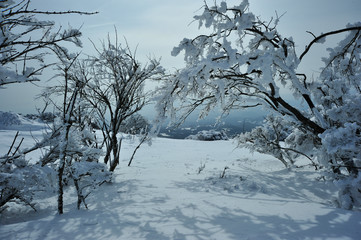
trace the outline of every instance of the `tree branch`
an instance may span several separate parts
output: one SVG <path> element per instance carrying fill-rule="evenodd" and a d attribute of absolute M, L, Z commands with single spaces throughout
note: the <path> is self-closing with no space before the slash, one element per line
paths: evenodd
<path fill-rule="evenodd" d="M 300 55 L 299 59 L 302 60 L 303 57 L 307 54 L 310 49 L 312 45 L 316 43 L 323 38 L 330 35 L 334 35 L 345 32 L 350 31 L 358 30 L 359 31 L 361 30 L 361 26 L 357 26 L 359 27 L 354 27 L 346 28 L 334 31 L 329 32 L 322 34 L 311 41 L 309 45 L 306 48 L 304 52 Z"/>

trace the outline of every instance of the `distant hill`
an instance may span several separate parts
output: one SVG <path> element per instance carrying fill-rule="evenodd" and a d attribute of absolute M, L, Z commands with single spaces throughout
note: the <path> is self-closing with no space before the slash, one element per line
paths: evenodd
<path fill-rule="evenodd" d="M 191 135 L 195 135 L 201 131 L 207 131 L 211 130 L 224 131 L 228 137 L 232 138 L 238 134 L 251 131 L 254 128 L 261 125 L 264 117 L 259 117 L 252 119 L 245 119 L 238 121 L 232 120 L 228 120 L 216 125 L 215 124 L 215 119 L 212 124 L 211 121 L 192 122 L 188 122 L 182 125 L 178 128 L 172 128 L 162 127 L 158 136 L 176 139 L 184 139 Z"/>

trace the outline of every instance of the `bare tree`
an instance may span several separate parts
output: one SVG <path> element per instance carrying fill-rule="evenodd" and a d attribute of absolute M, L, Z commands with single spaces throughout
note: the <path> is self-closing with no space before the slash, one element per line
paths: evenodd
<path fill-rule="evenodd" d="M 144 86 L 147 81 L 157 79 L 164 71 L 158 60 L 151 59 L 147 65 L 143 66 L 138 62 L 128 46 L 122 47 L 117 38 L 114 45 L 108 37 L 107 41 L 103 43 L 100 49 L 95 47 L 97 51 L 97 56 L 92 56 L 88 59 L 84 61 L 78 72 L 83 73 L 89 80 L 85 90 L 85 97 L 93 110 L 96 112 L 98 123 L 102 130 L 106 151 L 104 159 L 104 163 L 109 164 L 110 171 L 114 171 L 119 162 L 122 137 L 118 135 L 120 128 L 124 121 L 138 112 L 149 102 L 151 95 L 151 91 L 145 91 Z"/>

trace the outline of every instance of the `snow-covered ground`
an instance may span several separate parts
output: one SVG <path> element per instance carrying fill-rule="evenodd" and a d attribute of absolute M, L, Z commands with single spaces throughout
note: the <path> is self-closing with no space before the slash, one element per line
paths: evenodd
<path fill-rule="evenodd" d="M 122 148 L 122 161 L 115 172 L 113 183 L 103 185 L 87 199 L 89 210 L 76 210 L 76 195 L 72 189 L 67 189 L 66 198 L 65 213 L 59 216 L 56 212 L 56 198 L 42 199 L 37 206 L 39 210 L 35 212 L 28 208 L 15 206 L 4 211 L 0 217 L 0 239 L 79 239 L 124 239 L 129 240 L 138 239 L 157 240 L 168 239 L 191 240 L 212 239 L 223 240 L 232 239 L 236 240 L 243 239 L 331 239 L 338 240 L 361 239 L 361 212 L 338 209 L 333 206 L 332 201 L 335 190 L 332 184 L 321 181 L 320 174 L 307 167 L 287 171 L 279 161 L 269 156 L 255 153 L 251 154 L 247 149 L 240 149 L 231 141 L 222 141 L 206 142 L 191 140 L 180 140 L 155 138 L 151 146 L 143 145 L 136 155 L 131 166 L 127 167 L 129 159 L 138 142 L 131 139 L 126 140 Z M 0 131 L 0 154 L 5 154 L 16 132 L 15 127 Z M 23 147 L 30 146 L 35 139 L 40 137 L 43 130 L 36 130 L 31 132 L 24 131 L 20 134 L 25 138 Z M 28 156 L 36 161 L 38 152 Z"/>

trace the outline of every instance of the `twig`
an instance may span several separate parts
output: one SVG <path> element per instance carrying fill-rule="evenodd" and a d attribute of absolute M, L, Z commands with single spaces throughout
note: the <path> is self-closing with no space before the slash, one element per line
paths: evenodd
<path fill-rule="evenodd" d="M 15 136 L 11 145 L 7 154 L 8 157 L 9 155 L 10 154 L 13 147 L 18 136 L 19 132 L 18 130 Z"/>
<path fill-rule="evenodd" d="M 317 38 L 315 34 L 314 34 L 310 31 L 305 31 L 310 34 L 315 38 Z"/>
<path fill-rule="evenodd" d="M 13 154 L 13 156 L 17 153 L 24 139 L 23 137 L 15 150 Z"/>
<path fill-rule="evenodd" d="M 128 166 L 130 166 L 136 153 L 136 152 L 145 141 L 147 139 L 148 133 L 148 131 L 143 137 L 140 142 L 135 149 L 132 155 L 128 164 Z"/>
<path fill-rule="evenodd" d="M 226 166 L 223 171 L 220 177 L 220 178 L 224 178 L 225 176 L 226 170 L 230 168 Z"/>

